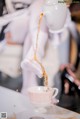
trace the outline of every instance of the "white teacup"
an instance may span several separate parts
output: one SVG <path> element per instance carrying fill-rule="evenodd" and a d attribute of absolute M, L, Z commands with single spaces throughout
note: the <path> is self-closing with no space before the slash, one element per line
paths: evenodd
<path fill-rule="evenodd" d="M 49 87 L 49 90 L 47 87 L 43 86 L 36 86 L 28 88 L 28 92 L 30 100 L 31 103 L 34 104 L 35 107 L 46 107 L 51 105 L 51 101 L 53 97 L 54 99 L 58 93 L 58 89 L 57 88 L 53 88 Z"/>

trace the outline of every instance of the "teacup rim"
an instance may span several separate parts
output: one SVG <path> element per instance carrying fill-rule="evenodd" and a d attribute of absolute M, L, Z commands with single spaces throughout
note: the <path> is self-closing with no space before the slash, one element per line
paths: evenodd
<path fill-rule="evenodd" d="M 47 93 L 51 91 L 52 90 L 53 92 L 54 90 L 53 89 L 56 89 L 53 87 L 54 88 L 50 87 L 49 87 L 51 90 L 50 91 L 46 92 L 48 91 L 38 92 L 37 92 L 31 89 L 36 88 L 37 88 L 37 89 L 42 87 L 43 88 L 47 88 L 47 86 L 31 86 L 33 87 L 29 87 L 27 90 L 28 92 L 35 93 Z"/>

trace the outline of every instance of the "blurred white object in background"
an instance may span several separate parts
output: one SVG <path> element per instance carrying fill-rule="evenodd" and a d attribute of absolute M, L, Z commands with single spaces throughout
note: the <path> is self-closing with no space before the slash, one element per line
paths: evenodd
<path fill-rule="evenodd" d="M 2 41 L 0 41 L 0 53 L 4 51 L 3 50 L 5 49 L 6 44 L 6 40 L 5 39 Z"/>
<path fill-rule="evenodd" d="M 1 53 L 0 51 L 0 71 L 6 74 L 7 75 L 8 75 L 13 78 L 14 78 L 18 77 L 21 73 L 20 65 L 21 61 L 22 53 L 22 46 L 18 44 L 17 46 L 17 44 L 15 45 L 6 44 L 4 49 Z"/>

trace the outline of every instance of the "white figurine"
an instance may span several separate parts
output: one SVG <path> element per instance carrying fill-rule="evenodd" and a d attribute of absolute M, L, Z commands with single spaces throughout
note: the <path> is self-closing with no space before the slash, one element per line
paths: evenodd
<path fill-rule="evenodd" d="M 49 86 L 53 86 L 53 78 L 55 74 L 58 70 L 61 63 L 67 63 L 68 61 L 68 52 L 67 47 L 65 48 L 66 44 L 68 47 L 69 38 L 69 33 L 67 29 L 65 28 L 64 28 L 63 32 L 61 28 L 61 32 L 60 29 L 61 27 L 62 29 L 62 21 L 67 24 L 64 22 L 66 18 L 65 19 L 65 14 L 62 16 L 64 16 L 62 20 L 60 22 L 59 27 L 55 25 L 54 20 L 53 18 L 53 23 L 50 28 L 50 24 L 47 25 L 47 22 L 45 17 L 42 18 L 42 20 L 40 28 L 38 43 L 38 47 L 37 56 L 39 60 L 40 61 L 42 62 L 49 76 Z M 25 77 L 24 76 L 22 92 L 25 93 L 28 86 L 37 85 L 36 77 L 35 74 L 39 77 L 41 78 L 42 76 L 42 70 L 40 65 L 34 60 L 32 60 L 34 56 L 34 52 L 36 48 L 36 40 L 38 28 L 38 24 L 40 15 L 40 13 L 42 13 L 44 2 L 39 0 L 35 2 L 31 5 L 30 14 L 30 19 L 29 23 L 30 23 L 28 29 L 29 27 L 29 34 L 28 34 L 26 42 L 28 42 L 28 38 L 30 37 L 30 39 L 32 42 L 31 46 L 30 44 L 30 49 L 28 49 L 28 52 L 26 52 L 26 57 L 24 53 L 24 57 L 25 57 L 21 65 L 23 70 L 26 70 L 23 73 Z M 63 55 L 67 52 L 65 60 L 64 58 L 62 58 L 63 60 L 61 61 L 58 55 L 59 55 L 58 52 L 59 52 L 58 49 L 60 48 L 54 48 L 55 45 L 56 47 L 56 41 L 59 41 L 58 44 L 63 44 L 65 51 L 61 54 Z M 45 47 L 48 42 L 49 46 L 47 49 L 51 49 L 53 51 L 50 51 L 48 50 L 47 53 L 46 57 L 44 57 L 45 53 Z M 52 25 L 55 26 L 55 30 L 56 30 L 54 33 L 50 33 L 51 30 L 48 29 L 52 28 Z M 62 9 L 60 5 L 59 8 L 61 11 L 58 11 L 59 13 L 62 12 L 63 7 Z M 60 39 L 61 40 L 62 40 L 63 43 L 60 43 Z M 50 17 L 53 15 L 51 15 L 48 20 L 50 21 Z M 56 33 L 57 29 L 59 29 L 58 33 L 57 31 Z M 66 7 L 64 12 L 65 13 L 66 11 Z M 55 9 L 53 11 L 55 14 Z M 56 13 L 53 17 L 55 16 L 56 18 Z M 45 7 L 46 11 L 48 10 Z M 51 35 L 50 39 L 49 36 L 49 35 Z M 50 75 L 50 73 L 52 74 L 54 75 Z M 36 5 L 37 7 L 37 8 L 35 7 Z M 49 48 L 52 47 L 52 48 L 53 49 Z M 63 50 L 61 49 L 60 49 L 61 51 Z M 58 17 L 57 20 L 59 19 Z M 54 31 L 53 28 L 52 30 Z M 50 65 L 48 64 L 51 63 Z M 61 35 L 61 39 L 60 37 Z M 68 40 L 66 40 L 67 38 Z M 26 45 L 25 48 L 26 49 Z M 51 62 L 50 60 L 51 58 Z M 33 82 L 34 80 L 34 84 Z M 50 56 L 52 57 L 49 57 Z M 31 74 L 33 75 L 30 75 Z M 28 79 L 30 80 L 27 80 Z"/>
<path fill-rule="evenodd" d="M 54 2 L 54 0 L 46 0 L 50 5 L 49 4 L 49 8 L 51 4 L 52 6 L 52 8 L 50 9 L 48 9 L 48 5 L 44 10 L 44 2 L 43 0 L 39 0 L 35 2 L 31 5 L 30 14 L 29 29 L 29 33 L 27 37 L 27 41 L 26 39 L 25 41 L 27 45 L 29 43 L 30 45 L 30 48 L 26 51 L 25 49 L 27 48 L 25 44 L 24 46 L 24 59 L 21 65 L 24 72 L 22 73 L 24 74 L 23 83 L 22 93 L 26 93 L 26 89 L 29 87 L 27 86 L 38 85 L 36 79 L 37 79 L 35 75 L 36 75 L 41 78 L 42 76 L 42 70 L 40 65 L 34 60 L 32 60 L 34 56 L 34 53 L 35 49 L 38 26 L 39 18 L 40 13 L 43 11 L 43 14 L 47 14 L 45 18 L 45 16 L 43 16 L 40 28 L 38 43 L 38 47 L 37 56 L 39 60 L 42 63 L 46 70 L 49 77 L 48 85 L 53 87 L 54 83 L 54 81 L 53 80 L 55 75 L 58 71 L 61 64 L 65 64 L 69 63 L 69 47 L 70 31 L 76 38 L 76 28 L 75 24 L 71 21 L 71 16 L 69 10 L 64 4 L 62 5 L 57 6 L 54 4 L 51 3 Z M 28 41 L 29 37 L 32 42 L 32 44 L 31 45 L 29 40 L 29 42 Z M 45 47 L 47 43 L 47 48 L 45 51 Z M 55 3 L 57 1 L 58 3 L 58 0 L 55 0 Z M 57 12 L 54 10 L 57 9 Z M 53 23 L 52 21 L 53 18 Z M 54 11 L 54 15 L 53 13 Z M 56 16 L 56 20 L 55 18 Z M 58 14 L 55 14 L 56 13 Z"/>
<path fill-rule="evenodd" d="M 42 62 L 48 75 L 49 75 L 49 86 L 53 86 L 53 79 L 55 75 L 59 69 L 59 66 L 62 64 L 68 63 L 69 61 L 69 31 L 67 27 L 72 23 L 70 18 L 71 18 L 69 11 L 63 6 L 64 7 L 59 6 L 59 8 L 60 10 L 64 8 L 65 8 L 63 15 L 61 10 L 60 12 L 58 9 L 58 12 L 59 13 L 48 16 L 43 16 L 40 28 L 38 43 L 38 47 L 37 56 L 40 62 Z M 29 7 L 24 10 L 23 14 L 20 15 L 14 19 L 12 21 L 8 26 L 6 32 L 10 31 L 12 38 L 12 40 L 17 42 L 18 43 L 23 44 L 23 60 L 21 64 L 23 76 L 23 84 L 21 93 L 26 94 L 27 90 L 28 87 L 38 85 L 36 75 L 41 78 L 42 76 L 42 70 L 40 65 L 34 60 L 32 60 L 34 56 L 34 52 L 36 47 L 36 40 L 38 28 L 38 24 L 40 15 L 40 13 L 44 12 L 45 9 L 48 10 L 45 8 L 43 11 L 44 5 L 44 0 L 35 0 L 33 3 L 33 0 L 26 0 L 26 4 L 31 4 Z M 51 18 L 51 16 L 52 16 L 57 19 L 56 22 L 52 22 Z M 56 5 L 54 10 L 53 4 L 51 4 L 53 9 L 51 10 L 55 13 L 56 12 L 55 9 L 57 9 Z M 45 47 L 47 43 L 48 45 L 47 49 L 49 49 L 50 50 L 45 50 Z M 56 26 L 57 24 L 55 23 L 59 21 L 58 26 Z M 49 0 L 49 2 L 53 2 L 54 0 Z M 15 13 L 13 9 L 12 11 L 9 11 Z M 75 26 L 72 28 L 75 29 Z M 55 0 L 55 2 L 58 1 L 56 0 Z M 18 1 L 20 2 L 22 0 Z M 60 16 L 60 17 L 58 16 L 59 14 Z M 53 21 L 55 21 L 54 18 Z M 48 23 L 50 23 L 51 21 L 51 24 Z M 55 25 L 55 30 L 54 28 Z M 46 55 L 44 54 L 47 53 Z M 64 57 L 65 54 L 65 59 Z M 61 11 L 61 15 L 60 13 Z M 61 17 L 62 15 L 63 17 Z M 66 17 L 67 15 L 67 19 Z M 62 18 L 62 20 L 60 19 Z M 48 22 L 47 20 L 48 18 Z M 58 33 L 57 31 L 58 29 Z M 48 3 L 48 0 L 47 1 Z M 9 7 L 8 8 L 9 10 Z M 67 14 L 64 14 L 65 13 Z"/>

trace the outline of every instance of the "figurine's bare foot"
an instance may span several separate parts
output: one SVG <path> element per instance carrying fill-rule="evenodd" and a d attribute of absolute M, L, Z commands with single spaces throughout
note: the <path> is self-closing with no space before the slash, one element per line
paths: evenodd
<path fill-rule="evenodd" d="M 42 69 L 39 63 L 36 62 L 38 61 L 33 60 L 29 60 L 28 59 L 24 60 L 21 64 L 21 67 L 24 68 L 25 68 L 29 71 L 33 72 L 35 74 L 40 78 L 42 78 L 43 74 Z"/>

